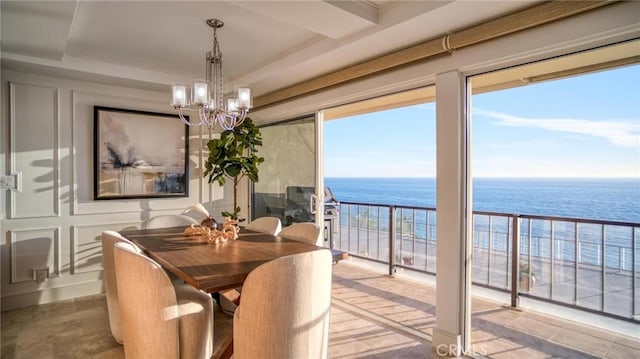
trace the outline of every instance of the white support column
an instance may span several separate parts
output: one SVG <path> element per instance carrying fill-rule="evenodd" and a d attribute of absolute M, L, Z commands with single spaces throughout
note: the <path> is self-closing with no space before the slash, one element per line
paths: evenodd
<path fill-rule="evenodd" d="M 471 223 L 471 184 L 466 182 L 469 165 L 467 150 L 469 130 L 465 114 L 465 84 L 464 77 L 458 70 L 436 75 L 436 107 L 437 177 L 436 190 L 437 236 L 436 254 L 437 258 L 436 297 L 436 326 L 433 332 L 433 347 L 438 355 L 461 355 L 465 349 L 469 347 L 470 321 L 470 273 L 471 265 L 469 248 L 471 243 L 467 239 L 467 223 Z"/>

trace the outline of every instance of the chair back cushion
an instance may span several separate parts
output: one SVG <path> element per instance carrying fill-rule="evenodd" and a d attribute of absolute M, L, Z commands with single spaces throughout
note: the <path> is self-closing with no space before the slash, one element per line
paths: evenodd
<path fill-rule="evenodd" d="M 186 208 L 181 214 L 184 215 L 191 217 L 200 222 L 206 218 L 210 218 L 210 214 L 208 210 L 200 203 L 197 203 L 193 205 Z"/>
<path fill-rule="evenodd" d="M 151 259 L 139 253 L 129 243 L 116 243 L 114 248 L 115 270 L 117 280 L 118 296 L 121 318 L 125 357 L 130 358 L 179 358 L 178 308 L 175 291 L 171 282 L 161 266 Z"/>
<path fill-rule="evenodd" d="M 270 217 L 266 216 L 268 217 L 263 217 L 257 218 L 251 221 L 245 228 L 256 232 L 265 233 L 273 235 L 278 235 L 282 228 L 280 219 L 276 217 Z"/>
<path fill-rule="evenodd" d="M 295 223 L 283 228 L 279 235 L 279 236 L 291 239 L 305 242 L 320 246 L 322 245 L 320 234 L 320 228 L 317 224 L 309 222 L 305 222 L 303 223 Z"/>
<path fill-rule="evenodd" d="M 315 251 L 283 257 L 263 264 L 249 274 L 243 286 L 241 301 L 234 315 L 234 359 L 254 358 L 311 358 L 327 358 L 330 301 L 331 297 L 331 283 L 332 257 L 329 250 L 322 249 Z"/>
<path fill-rule="evenodd" d="M 127 239 L 121 236 L 118 232 L 112 231 L 104 231 L 101 236 L 104 284 L 107 302 L 109 322 L 112 335 L 118 343 L 123 343 L 122 336 L 120 315 L 118 301 L 118 296 L 114 262 L 114 245 L 121 242 L 128 243 L 132 245 L 134 249 L 140 252 L 140 249 Z"/>

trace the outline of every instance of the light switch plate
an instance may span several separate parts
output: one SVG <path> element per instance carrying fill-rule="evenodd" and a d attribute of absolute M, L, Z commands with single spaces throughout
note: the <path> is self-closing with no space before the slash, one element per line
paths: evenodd
<path fill-rule="evenodd" d="M 20 172 L 9 175 L 6 175 L 0 176 L 0 189 L 7 189 L 20 192 L 21 190 L 21 172 Z"/>

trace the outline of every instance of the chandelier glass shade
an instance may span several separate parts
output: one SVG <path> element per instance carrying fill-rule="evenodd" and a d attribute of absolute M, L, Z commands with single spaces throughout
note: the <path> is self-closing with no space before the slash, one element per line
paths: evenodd
<path fill-rule="evenodd" d="M 173 84 L 171 105 L 177 110 L 179 117 L 184 123 L 190 126 L 197 125 L 205 125 L 213 127 L 218 123 L 223 130 L 231 130 L 243 123 L 248 112 L 252 107 L 252 101 L 251 88 L 244 86 L 236 86 L 233 95 L 225 97 L 224 92 L 222 61 L 222 56 L 217 38 L 216 30 L 225 24 L 219 19 L 208 19 L 207 23 L 213 30 L 213 45 L 212 50 L 206 53 L 206 80 L 195 80 L 193 86 L 189 87 L 184 84 Z M 198 122 L 191 122 L 185 118 L 185 112 L 193 112 L 198 114 Z"/>

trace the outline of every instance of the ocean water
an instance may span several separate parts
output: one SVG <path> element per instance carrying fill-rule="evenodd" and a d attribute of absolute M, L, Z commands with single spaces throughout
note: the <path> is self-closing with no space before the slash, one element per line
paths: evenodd
<path fill-rule="evenodd" d="M 640 178 L 612 178 L 608 179 L 578 178 L 541 179 L 537 178 L 475 178 L 473 184 L 473 210 L 521 214 L 567 217 L 584 219 L 607 220 L 640 223 Z M 325 178 L 325 186 L 330 187 L 338 201 L 379 204 L 436 207 L 435 178 Z"/>
<path fill-rule="evenodd" d="M 537 215 L 583 219 L 616 221 L 636 223 L 636 247 L 640 246 L 640 178 L 623 179 L 581 178 L 475 178 L 473 184 L 473 210 L 508 214 Z M 325 178 L 325 186 L 329 187 L 338 201 L 374 204 L 436 207 L 435 178 Z M 606 246 L 602 245 L 602 226 L 584 223 L 580 228 L 578 252 L 580 262 L 596 265 L 601 265 L 604 258 L 608 267 L 627 269 L 632 268 L 632 233 L 629 227 L 607 226 Z M 527 255 L 530 247 L 532 257 L 548 257 L 554 252 L 554 257 L 569 261 L 575 260 L 574 226 L 569 222 L 555 222 L 552 244 L 548 220 L 531 223 L 532 230 L 531 247 L 527 240 L 521 239 L 521 254 Z M 488 231 L 488 217 L 476 217 L 474 228 L 474 245 L 487 248 L 487 235 L 482 235 L 482 231 Z M 498 221 L 493 222 L 492 248 L 507 248 L 508 238 L 494 233 L 507 233 L 507 221 Z M 417 223 L 415 237 L 431 239 L 422 227 Z M 525 220 L 520 231 L 527 233 L 529 226 Z M 640 268 L 640 258 L 636 258 L 635 268 Z"/>

